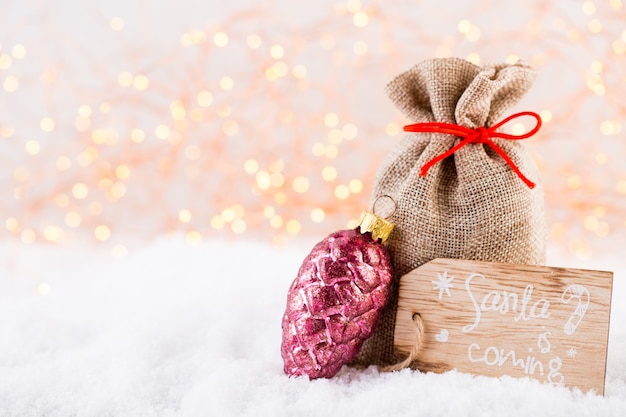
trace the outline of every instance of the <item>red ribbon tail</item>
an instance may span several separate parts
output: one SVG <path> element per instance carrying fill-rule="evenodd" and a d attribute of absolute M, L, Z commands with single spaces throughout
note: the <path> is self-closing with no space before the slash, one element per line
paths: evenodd
<path fill-rule="evenodd" d="M 497 145 L 492 141 L 486 138 L 485 143 L 487 144 L 501 156 L 509 166 L 526 185 L 531 189 L 532 189 L 537 185 L 528 179 L 520 170 L 517 166 L 507 154 Z"/>

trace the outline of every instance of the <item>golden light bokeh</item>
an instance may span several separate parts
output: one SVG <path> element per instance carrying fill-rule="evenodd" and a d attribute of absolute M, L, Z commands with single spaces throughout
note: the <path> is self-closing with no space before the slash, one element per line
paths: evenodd
<path fill-rule="evenodd" d="M 0 37 L 0 83 L 3 94 L 0 123 L 0 148 L 4 152 L 1 178 L 6 197 L 0 203 L 5 226 L 3 237 L 28 244 L 88 241 L 108 246 L 113 257 L 124 258 L 135 243 L 180 231 L 191 244 L 213 237 L 255 237 L 283 245 L 300 235 L 319 236 L 355 223 L 360 211 L 368 208 L 377 166 L 403 135 L 402 127 L 409 123 L 383 94 L 387 82 L 422 59 L 457 56 L 478 64 L 524 60 L 539 70 L 536 85 L 515 109 L 540 112 L 544 123 L 539 135 L 525 142 L 544 175 L 550 243 L 583 258 L 597 254 L 626 237 L 626 159 L 625 123 L 626 13 L 622 0 L 528 3 L 524 14 L 510 12 L 516 2 L 457 2 L 444 14 L 441 2 L 425 1 L 416 6 L 399 1 L 322 0 L 297 11 L 285 0 L 257 7 L 234 3 L 212 11 L 210 23 L 198 13 L 189 13 L 185 1 L 150 14 L 150 4 L 128 5 L 108 15 L 97 0 L 75 7 L 76 23 L 59 25 L 65 10 L 33 3 L 38 25 L 9 5 L 0 17 L 3 28 L 25 26 L 25 31 L 5 31 Z M 64 49 L 45 49 L 44 38 L 57 43 L 64 39 Z M 524 124 L 514 125 L 513 132 L 524 131 Z"/>

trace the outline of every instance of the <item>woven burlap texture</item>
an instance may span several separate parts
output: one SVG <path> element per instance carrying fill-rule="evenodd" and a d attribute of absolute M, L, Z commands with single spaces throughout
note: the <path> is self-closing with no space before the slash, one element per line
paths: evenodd
<path fill-rule="evenodd" d="M 536 186 L 532 190 L 517 176 L 500 156 L 485 144 L 469 144 L 431 168 L 425 178 L 418 174 L 424 164 L 458 144 L 461 138 L 446 134 L 424 133 L 407 133 L 382 163 L 375 180 L 371 203 L 381 195 L 391 196 L 397 205 L 396 210 L 389 220 L 396 225 L 388 243 L 395 271 L 391 301 L 383 312 L 381 323 L 371 338 L 366 341 L 355 363 L 359 365 L 386 365 L 402 359 L 394 356 L 393 343 L 398 284 L 401 276 L 435 258 L 450 258 L 520 264 L 543 264 L 545 260 L 546 227 L 544 211 L 543 186 L 537 169 L 529 154 L 520 141 L 493 139 Z M 495 65 L 480 67 L 461 59 L 448 58 L 424 61 L 394 79 L 387 87 L 389 97 L 405 115 L 415 122 L 448 122 L 471 128 L 492 126 L 506 116 L 504 112 L 517 103 L 531 86 L 536 74 L 534 70 L 523 63 Z"/>

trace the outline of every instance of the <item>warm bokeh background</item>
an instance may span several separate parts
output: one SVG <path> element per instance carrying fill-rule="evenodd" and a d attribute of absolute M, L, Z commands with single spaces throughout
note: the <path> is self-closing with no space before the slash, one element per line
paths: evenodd
<path fill-rule="evenodd" d="M 283 245 L 298 235 L 321 237 L 350 223 L 368 205 L 374 174 L 380 161 L 396 142 L 406 121 L 383 94 L 385 83 L 423 58 L 458 56 L 479 64 L 524 59 L 541 73 L 533 89 L 516 109 L 540 112 L 546 123 L 540 134 L 526 142 L 544 175 L 551 244 L 583 259 L 617 247 L 626 237 L 626 131 L 626 7 L 621 0 L 587 1 L 508 0 L 366 1 L 155 1 L 100 0 L 51 2 L 23 0 L 3 2 L 0 18 L 0 188 L 1 239 L 56 244 L 89 242 L 107 246 L 114 257 L 124 257 L 140 243 L 169 233 L 184 233 L 191 243 L 209 238 L 251 237 Z"/>

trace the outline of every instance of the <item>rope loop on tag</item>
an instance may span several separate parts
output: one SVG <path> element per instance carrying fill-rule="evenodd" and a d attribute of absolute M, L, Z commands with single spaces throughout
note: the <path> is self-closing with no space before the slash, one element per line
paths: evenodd
<path fill-rule="evenodd" d="M 413 349 L 409 353 L 407 357 L 401 362 L 383 367 L 380 370 L 383 372 L 393 372 L 401 370 L 406 368 L 410 366 L 412 362 L 416 359 L 420 351 L 422 344 L 424 332 L 424 324 L 422 319 L 419 313 L 414 313 L 412 317 L 412 321 L 414 325 L 415 335 L 415 341 L 413 345 Z"/>

